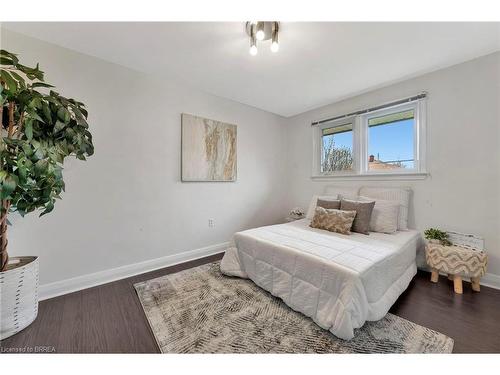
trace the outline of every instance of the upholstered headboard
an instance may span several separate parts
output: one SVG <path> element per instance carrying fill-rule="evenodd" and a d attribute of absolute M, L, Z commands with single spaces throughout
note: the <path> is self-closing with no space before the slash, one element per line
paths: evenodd
<path fill-rule="evenodd" d="M 400 211 L 398 229 L 403 230 L 408 229 L 408 220 L 410 213 L 412 194 L 411 188 L 407 187 L 397 187 L 363 186 L 359 187 L 351 186 L 342 186 L 330 185 L 325 187 L 324 191 L 324 195 L 329 195 L 333 196 L 338 195 L 348 198 L 354 198 L 358 196 L 363 196 L 378 199 L 397 201 L 400 203 Z"/>

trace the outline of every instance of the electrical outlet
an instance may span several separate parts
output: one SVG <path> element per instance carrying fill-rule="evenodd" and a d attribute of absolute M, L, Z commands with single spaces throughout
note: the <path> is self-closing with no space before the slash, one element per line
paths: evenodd
<path fill-rule="evenodd" d="M 211 228 L 215 227 L 215 223 L 214 219 L 208 219 L 208 226 Z"/>

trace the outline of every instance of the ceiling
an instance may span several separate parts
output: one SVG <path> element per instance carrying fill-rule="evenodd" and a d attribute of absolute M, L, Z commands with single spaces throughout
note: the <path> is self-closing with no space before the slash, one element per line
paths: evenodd
<path fill-rule="evenodd" d="M 500 23 L 292 23 L 282 22 L 280 29 L 280 49 L 278 53 L 270 53 L 268 41 L 260 45 L 258 56 L 248 54 L 249 43 L 243 22 L 98 23 L 3 23 L 3 27 L 150 74 L 158 74 L 207 92 L 287 117 L 379 87 L 500 50 Z"/>

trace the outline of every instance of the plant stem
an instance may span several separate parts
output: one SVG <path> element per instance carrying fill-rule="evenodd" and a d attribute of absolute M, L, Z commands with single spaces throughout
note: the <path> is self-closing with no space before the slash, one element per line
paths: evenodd
<path fill-rule="evenodd" d="M 4 271 L 7 267 L 9 256 L 8 257 L 7 247 L 8 243 L 7 236 L 7 217 L 11 204 L 10 200 L 2 200 L 1 203 L 0 226 L 0 271 Z M 11 138 L 13 134 L 14 130 L 14 102 L 9 102 L 8 113 L 9 117 L 8 128 L 8 137 Z"/>
<path fill-rule="evenodd" d="M 9 102 L 9 111 L 8 113 L 9 117 L 8 136 L 10 138 L 11 138 L 14 130 L 14 102 Z"/>
<path fill-rule="evenodd" d="M 8 240 L 7 239 L 7 218 L 8 212 L 10 208 L 10 201 L 2 200 L 1 203 L 2 209 L 2 213 L 0 217 L 0 267 L 1 265 L 0 271 L 4 271 L 7 266 L 9 257 L 7 251 Z"/>
<path fill-rule="evenodd" d="M 20 139 L 22 135 L 21 133 L 24 121 L 24 112 L 23 112 L 20 117 L 18 124 L 14 133 L 14 135 L 17 135 L 17 138 Z"/>

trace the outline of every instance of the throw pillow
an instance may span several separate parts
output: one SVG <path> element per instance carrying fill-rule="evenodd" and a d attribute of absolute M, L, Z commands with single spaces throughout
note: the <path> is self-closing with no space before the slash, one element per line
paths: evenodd
<path fill-rule="evenodd" d="M 327 209 L 340 209 L 340 200 L 331 200 L 318 198 L 317 203 L 317 207 L 321 207 Z"/>
<path fill-rule="evenodd" d="M 356 213 L 355 211 L 345 211 L 333 209 L 327 209 L 320 207 L 316 207 L 315 213 L 312 221 L 310 225 L 313 228 L 322 229 L 343 234 L 350 234 L 350 230 L 352 226 Z"/>
<path fill-rule="evenodd" d="M 351 231 L 355 232 L 360 233 L 368 235 L 370 228 L 370 221 L 375 202 L 362 202 L 350 200 L 342 199 L 340 209 L 350 211 L 356 211 L 356 215 L 353 224 Z"/>
<path fill-rule="evenodd" d="M 376 200 L 372 198 L 368 197 L 360 196 L 358 200 L 365 201 L 375 201 L 375 205 L 373 209 L 371 218 L 370 223 L 370 230 L 374 232 L 387 233 L 389 234 L 394 233 L 398 230 L 398 220 L 399 216 L 400 206 L 399 202 L 387 200 Z"/>

